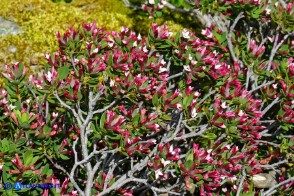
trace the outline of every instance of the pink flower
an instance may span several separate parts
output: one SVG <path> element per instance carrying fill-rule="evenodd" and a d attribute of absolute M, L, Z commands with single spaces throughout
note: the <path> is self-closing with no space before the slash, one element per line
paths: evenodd
<path fill-rule="evenodd" d="M 207 27 L 206 29 L 201 31 L 201 34 L 209 38 L 213 38 L 213 35 L 210 29 Z"/>

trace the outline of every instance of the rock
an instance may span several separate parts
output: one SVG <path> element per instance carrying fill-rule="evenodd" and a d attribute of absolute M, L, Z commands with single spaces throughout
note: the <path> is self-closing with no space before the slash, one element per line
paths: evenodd
<path fill-rule="evenodd" d="M 19 33 L 20 33 L 20 27 L 15 23 L 11 21 L 3 19 L 4 18 L 0 17 L 0 35 L 7 35 L 12 34 L 10 35 L 15 35 Z"/>
<path fill-rule="evenodd" d="M 254 175 L 253 176 L 253 183 L 256 188 L 260 188 L 264 189 L 265 188 L 269 188 L 276 185 L 277 183 L 277 181 L 275 179 L 275 174 L 277 174 L 273 171 L 272 171 L 268 173 L 261 173 Z"/>

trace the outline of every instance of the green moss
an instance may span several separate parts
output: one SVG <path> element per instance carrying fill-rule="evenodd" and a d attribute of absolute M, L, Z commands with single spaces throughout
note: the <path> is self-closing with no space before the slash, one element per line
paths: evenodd
<path fill-rule="evenodd" d="M 72 25 L 76 28 L 80 27 L 83 22 L 92 22 L 96 21 L 98 26 L 104 27 L 108 30 L 119 30 L 121 26 L 128 26 L 129 28 L 139 32 L 142 34 L 146 34 L 151 25 L 152 20 L 148 19 L 148 14 L 144 12 L 140 14 L 134 13 L 125 6 L 121 0 L 76 0 L 69 3 L 59 2 L 61 3 L 54 3 L 49 0 L 13 0 L 0 0 L 0 16 L 8 20 L 16 22 L 22 28 L 22 33 L 17 35 L 4 36 L 0 36 L 0 69 L 5 64 L 18 61 L 23 62 L 27 67 L 30 63 L 37 64 L 41 64 L 41 60 L 44 53 L 50 53 L 57 50 L 57 40 L 54 34 L 58 31 L 62 33 Z M 170 21 L 165 22 L 164 18 L 156 21 L 161 24 L 165 23 L 169 25 L 171 30 L 178 30 L 182 28 L 182 26 Z M 12 53 L 9 49 L 14 47 L 18 50 Z"/>
<path fill-rule="evenodd" d="M 54 3 L 49 0 L 25 0 L 27 1 L 17 0 L 13 1 L 7 0 L 2 0 L 0 3 L 0 16 L 4 17 L 5 19 L 15 21 L 22 29 L 22 33 L 14 36 L 0 36 L 0 65 L 1 65 L 15 61 L 21 61 L 28 65 L 31 60 L 38 62 L 43 53 L 46 52 L 50 53 L 57 49 L 57 40 L 54 34 L 58 31 L 63 33 L 66 30 L 72 25 L 77 28 L 84 22 L 91 22 L 96 21 L 99 26 L 103 26 L 110 30 L 119 30 L 121 26 L 126 25 L 132 28 L 133 26 L 133 20 L 127 16 L 130 11 L 126 8 L 125 8 L 123 3 L 117 0 L 108 1 L 100 0 L 91 0 L 75 1 L 71 3 Z M 9 51 L 9 47 L 14 46 L 17 50 L 14 52 Z"/>

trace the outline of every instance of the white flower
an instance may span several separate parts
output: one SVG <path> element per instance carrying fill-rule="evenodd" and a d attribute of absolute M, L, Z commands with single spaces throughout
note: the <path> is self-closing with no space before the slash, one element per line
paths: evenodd
<path fill-rule="evenodd" d="M 271 13 L 271 9 L 267 8 L 265 10 L 267 15 L 269 15 Z"/>
<path fill-rule="evenodd" d="M 195 97 L 199 97 L 200 95 L 200 94 L 197 90 L 194 94 Z"/>
<path fill-rule="evenodd" d="M 277 85 L 279 85 L 277 83 L 272 85 L 274 89 L 277 89 Z"/>
<path fill-rule="evenodd" d="M 54 111 L 52 114 L 53 119 L 54 117 L 55 119 L 58 115 L 58 112 L 55 113 Z"/>
<path fill-rule="evenodd" d="M 114 80 L 111 79 L 110 82 L 110 87 L 116 86 L 115 85 L 115 84 Z"/>
<path fill-rule="evenodd" d="M 147 53 L 148 51 L 147 47 L 145 46 L 144 45 L 143 52 Z"/>
<path fill-rule="evenodd" d="M 123 74 L 127 77 L 130 73 L 129 69 L 128 71 L 127 71 Z"/>
<path fill-rule="evenodd" d="M 189 65 L 185 65 L 183 66 L 185 71 L 190 72 L 191 72 L 191 69 Z"/>
<path fill-rule="evenodd" d="M 198 62 L 194 60 L 191 60 L 191 64 L 194 65 L 196 65 Z"/>
<path fill-rule="evenodd" d="M 209 161 L 213 159 L 212 158 L 209 153 L 205 158 L 205 160 Z"/>
<path fill-rule="evenodd" d="M 3 98 L 0 102 L 1 103 L 6 105 L 8 102 L 6 98 Z"/>
<path fill-rule="evenodd" d="M 176 49 L 175 52 L 176 53 L 178 54 L 179 52 L 180 51 Z"/>
<path fill-rule="evenodd" d="M 28 100 L 27 98 L 26 103 L 29 104 L 31 100 L 29 98 Z"/>
<path fill-rule="evenodd" d="M 217 64 L 216 66 L 215 64 L 215 69 L 219 69 L 221 66 L 221 64 Z"/>
<path fill-rule="evenodd" d="M 51 72 L 49 70 L 47 74 L 45 74 L 46 78 L 48 81 L 49 82 L 53 81 L 52 80 L 52 76 L 53 76 Z"/>
<path fill-rule="evenodd" d="M 168 2 L 164 0 L 162 0 L 161 4 L 162 3 L 164 5 Z"/>
<path fill-rule="evenodd" d="M 133 47 L 136 47 L 137 46 L 137 42 L 136 40 L 133 44 Z"/>
<path fill-rule="evenodd" d="M 155 178 L 158 179 L 160 175 L 161 177 L 163 174 L 161 170 L 162 169 L 159 169 L 155 171 Z"/>
<path fill-rule="evenodd" d="M 50 57 L 50 55 L 49 54 L 45 54 L 45 57 L 48 61 Z"/>
<path fill-rule="evenodd" d="M 17 107 L 13 105 L 11 103 L 8 107 L 9 110 L 12 110 Z"/>
<path fill-rule="evenodd" d="M 93 50 L 92 55 L 94 53 L 98 53 L 99 49 L 97 48 Z"/>
<path fill-rule="evenodd" d="M 225 109 L 229 107 L 228 106 L 227 107 L 226 102 L 223 102 L 221 106 L 224 110 Z"/>
<path fill-rule="evenodd" d="M 168 160 L 165 161 L 162 157 L 161 161 L 164 166 L 164 167 L 172 162 Z"/>
<path fill-rule="evenodd" d="M 181 110 L 183 108 L 181 104 L 179 103 L 176 104 L 177 109 Z"/>
<path fill-rule="evenodd" d="M 212 151 L 212 149 L 207 150 L 208 153 L 211 153 Z"/>
<path fill-rule="evenodd" d="M 154 4 L 155 3 L 154 0 L 149 0 L 149 4 Z"/>
<path fill-rule="evenodd" d="M 137 38 L 139 40 L 143 39 L 142 38 L 140 34 L 139 34 Z"/>
<path fill-rule="evenodd" d="M 121 32 L 128 32 L 129 29 L 125 27 L 121 27 Z"/>
<path fill-rule="evenodd" d="M 159 68 L 159 73 L 165 72 L 169 70 L 166 69 L 168 68 L 162 67 Z"/>
<path fill-rule="evenodd" d="M 193 108 L 191 112 L 191 117 L 194 118 L 197 116 L 196 108 Z"/>
<path fill-rule="evenodd" d="M 166 60 L 165 62 L 163 58 L 160 62 L 160 64 L 165 65 L 166 64 Z"/>
<path fill-rule="evenodd" d="M 189 31 L 187 29 L 183 29 L 182 33 L 183 37 L 183 38 L 188 39 L 190 38 Z"/>
<path fill-rule="evenodd" d="M 170 151 L 173 155 L 174 152 L 173 151 L 173 146 L 172 144 L 169 148 L 169 153 Z"/>
<path fill-rule="evenodd" d="M 224 128 L 226 128 L 226 126 L 227 125 L 223 124 L 219 127 Z"/>
<path fill-rule="evenodd" d="M 189 54 L 188 57 L 189 60 L 191 61 L 193 58 L 191 54 Z"/>
<path fill-rule="evenodd" d="M 164 6 L 164 5 L 160 3 L 159 5 L 158 3 L 158 9 L 162 9 Z"/>
<path fill-rule="evenodd" d="M 235 176 L 231 177 L 230 176 L 230 181 L 233 182 L 237 181 L 237 177 Z"/>
<path fill-rule="evenodd" d="M 241 110 L 238 112 L 238 116 L 240 116 L 240 117 L 244 115 L 245 113 L 244 114 L 243 110 Z"/>
<path fill-rule="evenodd" d="M 115 42 L 110 42 L 108 43 L 109 47 L 113 47 L 114 43 Z"/>

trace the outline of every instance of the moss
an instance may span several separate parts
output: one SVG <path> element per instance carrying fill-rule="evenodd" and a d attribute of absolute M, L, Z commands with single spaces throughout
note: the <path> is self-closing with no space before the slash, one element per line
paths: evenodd
<path fill-rule="evenodd" d="M 132 28 L 133 24 L 133 20 L 128 16 L 129 10 L 124 7 L 123 3 L 117 0 L 108 1 L 100 0 L 91 0 L 75 1 L 71 3 L 54 3 L 49 0 L 28 0 L 24 1 L 20 0 L 16 0 L 12 1 L 8 0 L 2 0 L 0 3 L 0 15 L 9 20 L 16 22 L 22 29 L 22 33 L 14 36 L 0 36 L 0 65 L 1 65 L 15 61 L 23 61 L 27 66 L 32 58 L 37 63 L 44 52 L 54 52 L 57 48 L 57 40 L 54 34 L 58 31 L 63 32 L 66 30 L 72 25 L 76 28 L 80 26 L 84 22 L 91 22 L 96 21 L 99 26 L 103 26 L 110 30 L 118 30 L 121 26 L 126 25 Z M 14 52 L 9 51 L 9 47 L 14 46 L 17 50 Z"/>
<path fill-rule="evenodd" d="M 17 61 L 22 61 L 27 67 L 30 63 L 37 64 L 41 64 L 43 53 L 50 53 L 57 50 L 57 40 L 54 34 L 58 31 L 62 33 L 70 27 L 71 25 L 77 28 L 84 22 L 91 22 L 96 21 L 98 26 L 104 27 L 108 30 L 119 30 L 121 26 L 127 26 L 131 29 L 146 34 L 151 25 L 152 22 L 145 13 L 137 14 L 126 8 L 122 1 L 118 0 L 76 0 L 69 3 L 62 2 L 58 3 L 54 3 L 49 0 L 13 0 L 0 0 L 0 16 L 8 20 L 16 22 L 22 29 L 22 33 L 17 35 L 4 36 L 0 36 L 0 69 L 5 64 Z M 171 21 L 159 20 L 155 21 L 162 24 L 166 23 L 170 26 L 170 30 L 178 30 L 183 27 Z M 17 49 L 14 53 L 10 49 L 14 47 Z"/>

